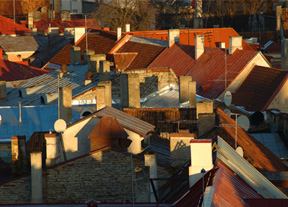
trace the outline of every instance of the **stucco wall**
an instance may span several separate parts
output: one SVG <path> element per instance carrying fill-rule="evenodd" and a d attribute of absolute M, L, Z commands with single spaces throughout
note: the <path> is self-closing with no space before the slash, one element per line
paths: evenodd
<path fill-rule="evenodd" d="M 275 97 L 269 106 L 268 109 L 279 109 L 281 112 L 288 113 L 288 81 L 285 82 L 283 86 L 279 92 Z"/>

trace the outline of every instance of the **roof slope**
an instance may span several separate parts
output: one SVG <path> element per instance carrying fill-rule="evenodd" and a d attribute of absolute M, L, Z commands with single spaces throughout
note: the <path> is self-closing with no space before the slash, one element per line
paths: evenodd
<path fill-rule="evenodd" d="M 195 35 L 204 35 L 205 39 L 204 41 L 205 47 L 210 47 L 214 48 L 219 47 L 219 42 L 224 42 L 227 49 L 228 47 L 229 49 L 229 37 L 232 36 L 239 36 L 239 34 L 232 28 L 208 28 L 206 29 L 184 29 L 180 30 L 180 32 L 179 43 L 185 45 L 190 45 L 194 46 L 195 44 Z M 129 35 L 130 34 L 143 37 L 152 38 L 163 40 L 168 40 L 168 30 L 158 30 L 154 31 L 143 31 L 129 32 Z M 246 50 L 253 50 L 248 43 L 246 43 L 243 39 L 242 41 L 243 49 Z"/>
<path fill-rule="evenodd" d="M 203 90 L 198 90 L 197 94 L 211 99 L 217 98 L 225 89 L 225 51 L 219 48 L 207 48 L 206 46 L 204 53 L 195 61 L 195 47 L 193 46 L 174 44 L 173 46 L 164 50 L 148 67 L 171 67 L 177 76 L 181 76 L 187 74 L 191 75 L 198 85 L 200 85 Z M 247 64 L 257 53 L 256 51 L 242 50 L 237 50 L 231 55 L 227 54 L 227 85 L 231 84 L 231 80 L 234 80 Z"/>
<path fill-rule="evenodd" d="M 0 37 L 0 47 L 2 47 L 5 52 L 10 52 L 27 51 L 36 51 L 38 48 L 38 44 L 34 36 L 16 36 L 18 37 L 2 36 L 4 37 Z"/>
<path fill-rule="evenodd" d="M 18 63 L 13 62 L 6 60 L 0 59 L 0 80 L 9 81 L 23 80 L 31 78 L 45 74 L 50 72 L 50 71 L 33 67 L 25 65 Z"/>
<path fill-rule="evenodd" d="M 287 80 L 288 76 L 288 72 L 280 69 L 271 68 L 258 66 L 254 66 L 254 67 L 246 78 L 242 84 L 234 94 L 233 92 L 233 101 L 232 99 L 233 104 L 240 106 L 244 106 L 246 110 L 251 111 L 261 111 L 265 110 L 278 92 L 283 85 Z"/>
<path fill-rule="evenodd" d="M 16 34 L 20 35 L 25 33 L 30 32 L 30 30 L 24 26 L 16 23 L 11 19 L 1 16 L 0 17 L 0 35 L 7 35 Z M 2 0 L 0 4 L 0 12 L 5 3 L 8 3 L 8 1 L 4 1 Z M 7 8 L 4 9 L 7 10 Z M 13 11 L 13 10 L 14 9 L 10 10 Z M 1 14 L 3 14 L 2 11 Z"/>
<path fill-rule="evenodd" d="M 237 144 L 243 148 L 244 154 L 244 158 L 254 167 L 261 171 L 284 171 L 288 168 L 284 166 L 280 158 L 278 157 L 271 151 L 242 128 L 238 126 L 237 131 Z M 221 129 L 220 127 L 218 133 L 229 145 L 234 147 L 235 143 L 235 135 L 236 125 L 234 120 L 232 119 L 224 112 L 219 108 L 217 108 L 217 114 L 219 118 L 219 124 L 221 124 Z"/>
<path fill-rule="evenodd" d="M 94 50 L 96 55 L 97 54 L 106 54 L 115 46 L 117 37 L 115 36 L 117 35 L 111 32 L 100 30 L 92 30 L 88 33 L 87 37 L 88 47 L 89 50 Z M 60 65 L 65 64 L 69 65 L 70 63 L 70 47 L 74 44 L 70 43 L 69 43 L 58 53 L 54 56 L 50 62 L 53 63 Z M 81 55 L 83 55 L 85 50 L 86 50 L 86 39 L 84 34 L 82 37 L 75 45 L 80 47 L 81 49 Z"/>

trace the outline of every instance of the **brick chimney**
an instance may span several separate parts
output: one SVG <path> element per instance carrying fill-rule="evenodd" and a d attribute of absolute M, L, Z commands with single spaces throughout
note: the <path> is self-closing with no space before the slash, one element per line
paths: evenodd
<path fill-rule="evenodd" d="M 110 62 L 105 60 L 101 60 L 100 63 L 99 73 L 100 81 L 109 81 L 110 79 Z"/>
<path fill-rule="evenodd" d="M 60 87 L 60 118 L 64 120 L 68 123 L 71 123 L 72 121 L 72 88 L 70 87 L 64 86 L 66 87 Z"/>
<path fill-rule="evenodd" d="M 229 39 L 229 53 L 230 55 L 234 53 L 234 51 L 238 50 L 236 49 L 243 50 L 242 43 L 242 36 L 230 36 Z"/>
<path fill-rule="evenodd" d="M 33 152 L 30 154 L 31 170 L 31 203 L 42 203 L 43 201 L 43 197 L 42 178 L 42 152 Z"/>
<path fill-rule="evenodd" d="M 197 60 L 204 52 L 204 35 L 195 35 L 195 60 Z"/>
<path fill-rule="evenodd" d="M 125 25 L 125 30 L 126 32 L 130 32 L 130 25 L 131 24 L 127 23 Z"/>
<path fill-rule="evenodd" d="M 191 187 L 203 177 L 205 175 L 200 171 L 203 169 L 207 172 L 213 168 L 212 151 L 212 140 L 198 139 L 196 140 L 192 140 L 191 139 L 190 144 L 191 164 L 189 168 L 189 186 Z"/>
<path fill-rule="evenodd" d="M 189 108 L 196 108 L 196 81 L 189 81 L 188 84 L 189 100 Z"/>
<path fill-rule="evenodd" d="M 72 46 L 71 48 L 70 46 L 70 64 L 72 65 L 76 63 L 81 63 L 81 51 L 80 47 L 76 46 Z"/>
<path fill-rule="evenodd" d="M 0 103 L 3 103 L 7 101 L 7 92 L 6 85 L 6 81 L 0 81 Z"/>
<path fill-rule="evenodd" d="M 140 102 L 140 91 L 139 74 L 134 73 L 130 73 L 128 74 L 121 74 L 120 77 L 120 84 L 121 102 L 121 106 L 124 108 L 139 108 L 141 107 Z"/>
<path fill-rule="evenodd" d="M 121 38 L 122 34 L 122 28 L 121 27 L 117 27 L 117 40 L 118 42 Z"/>
<path fill-rule="evenodd" d="M 179 76 L 179 102 L 182 103 L 183 103 L 189 100 L 189 82 L 192 81 L 192 77 L 189 75 L 187 76 Z"/>
<path fill-rule="evenodd" d="M 46 134 L 44 135 L 46 142 L 46 166 L 49 166 L 54 165 L 60 162 L 60 149 L 59 138 L 58 134 L 54 133 L 52 134 Z"/>
<path fill-rule="evenodd" d="M 179 40 L 180 36 L 180 32 L 179 29 L 169 29 L 168 32 L 168 46 L 170 47 L 175 43 L 179 43 L 180 39 Z"/>
<path fill-rule="evenodd" d="M 11 149 L 13 166 L 12 170 L 12 174 L 15 175 L 21 175 L 27 173 L 28 169 L 26 144 L 26 137 L 24 136 L 12 136 L 11 139 Z"/>
<path fill-rule="evenodd" d="M 99 74 L 100 61 L 102 60 L 106 60 L 106 54 L 96 54 L 88 56 L 89 57 L 88 62 L 88 70 L 92 72 L 92 73 L 97 75 L 98 74 Z"/>
<path fill-rule="evenodd" d="M 170 144 L 171 162 L 171 166 L 174 167 L 182 167 L 186 162 L 190 160 L 190 140 L 195 138 L 195 134 L 193 134 L 189 133 L 189 130 L 179 130 L 179 132 L 177 133 L 171 133 L 170 136 Z"/>
<path fill-rule="evenodd" d="M 153 152 L 149 152 L 145 154 L 144 153 L 145 166 L 148 166 L 149 168 L 149 178 L 152 179 L 156 179 L 158 178 L 157 173 L 157 165 L 156 154 Z M 150 182 L 150 202 L 156 202 L 156 199 L 154 193 L 153 188 Z M 152 182 L 154 183 L 154 189 L 158 190 L 158 185 L 157 180 L 153 180 Z"/>

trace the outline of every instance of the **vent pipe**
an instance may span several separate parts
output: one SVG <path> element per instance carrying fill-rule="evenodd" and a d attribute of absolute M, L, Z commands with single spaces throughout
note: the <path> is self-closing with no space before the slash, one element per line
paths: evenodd
<path fill-rule="evenodd" d="M 22 123 L 22 113 L 21 106 L 21 102 L 19 102 L 19 123 Z"/>

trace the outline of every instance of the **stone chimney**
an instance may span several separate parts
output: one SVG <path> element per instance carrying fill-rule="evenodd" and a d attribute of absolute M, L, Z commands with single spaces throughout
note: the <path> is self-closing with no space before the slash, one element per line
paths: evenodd
<path fill-rule="evenodd" d="M 0 81 L 0 103 L 3 103 L 7 101 L 7 92 L 6 85 L 6 81 Z"/>
<path fill-rule="evenodd" d="M 215 113 L 204 113 L 206 114 L 200 113 L 202 114 L 198 114 L 197 126 L 198 130 L 198 137 L 200 137 L 207 133 L 213 129 L 215 128 L 216 121 Z"/>
<path fill-rule="evenodd" d="M 80 47 L 76 46 L 72 46 L 71 48 L 70 46 L 70 64 L 72 65 L 76 63 L 81 63 L 81 51 Z"/>
<path fill-rule="evenodd" d="M 189 82 L 192 81 L 192 77 L 189 75 L 187 76 L 179 76 L 179 102 L 181 103 L 185 103 L 183 102 L 189 101 Z"/>
<path fill-rule="evenodd" d="M 213 101 L 198 101 L 196 104 L 196 118 L 198 119 L 199 114 L 209 114 L 213 113 Z"/>
<path fill-rule="evenodd" d="M 12 174 L 15 175 L 21 175 L 27 173 L 28 169 L 27 157 L 26 142 L 26 137 L 24 136 L 12 136 L 11 139 L 11 149 L 13 166 L 12 170 Z"/>
<path fill-rule="evenodd" d="M 174 167 L 181 167 L 187 162 L 190 160 L 190 140 L 195 138 L 195 134 L 193 134 L 189 133 L 189 130 L 179 130 L 179 132 L 177 133 L 171 133 L 170 136 L 170 148 L 171 162 L 171 166 Z"/>
<path fill-rule="evenodd" d="M 189 186 L 191 187 L 200 180 L 205 173 L 201 173 L 202 169 L 203 169 L 207 172 L 213 168 L 212 151 L 212 140 L 199 139 L 197 140 L 192 140 L 191 139 L 190 144 L 191 164 L 189 168 Z"/>
<path fill-rule="evenodd" d="M 141 107 L 140 102 L 140 91 L 139 74 L 134 73 L 130 73 L 128 74 L 121 74 L 120 77 L 120 85 L 121 101 L 121 106 L 124 108 L 139 108 Z"/>
<path fill-rule="evenodd" d="M 117 27 L 117 40 L 118 42 L 121 38 L 122 34 L 122 28 L 121 27 Z"/>
<path fill-rule="evenodd" d="M 170 47 L 175 43 L 179 43 L 180 39 L 180 33 L 179 29 L 169 29 L 168 32 L 168 46 Z"/>
<path fill-rule="evenodd" d="M 195 60 L 197 60 L 204 52 L 204 35 L 195 35 Z"/>
<path fill-rule="evenodd" d="M 131 24 L 127 23 L 125 25 L 125 30 L 126 32 L 130 32 L 130 25 Z"/>
<path fill-rule="evenodd" d="M 156 179 L 158 178 L 157 173 L 157 165 L 156 154 L 151 152 L 147 152 L 149 153 L 144 154 L 145 166 L 148 166 L 149 168 L 149 178 L 152 179 Z M 153 189 L 151 182 L 150 184 L 150 202 L 156 202 L 156 200 Z M 154 189 L 156 189 L 157 191 L 158 187 L 157 180 L 153 180 L 152 182 L 154 183 Z"/>
<path fill-rule="evenodd" d="M 93 50 L 89 50 L 88 48 L 88 51 L 84 50 L 84 64 L 88 64 L 90 56 L 95 54 L 95 51 Z"/>
<path fill-rule="evenodd" d="M 105 60 L 101 60 L 100 63 L 99 73 L 100 81 L 109 81 L 110 79 L 110 62 Z"/>
<path fill-rule="evenodd" d="M 189 100 L 189 108 L 196 108 L 196 81 L 189 81 L 188 84 Z"/>
<path fill-rule="evenodd" d="M 31 12 L 28 12 L 28 29 L 32 29 L 33 27 L 33 20 L 34 22 L 33 17 L 33 11 L 29 11 Z"/>
<path fill-rule="evenodd" d="M 242 43 L 242 36 L 230 36 L 229 39 L 229 53 L 230 55 L 234 53 L 235 50 L 236 52 L 236 49 L 243 50 Z"/>
<path fill-rule="evenodd" d="M 46 165 L 47 167 L 53 165 L 60 163 L 60 143 L 58 134 L 54 133 L 52 134 L 45 134 L 46 146 Z"/>
<path fill-rule="evenodd" d="M 98 74 L 99 74 L 100 61 L 102 60 L 106 60 L 106 54 L 97 54 L 88 56 L 89 57 L 88 62 L 88 70 L 92 72 L 92 73 L 97 75 Z"/>
<path fill-rule="evenodd" d="M 96 89 L 96 104 L 97 108 L 96 109 L 97 111 L 105 107 L 106 106 L 105 101 L 105 86 L 97 86 Z"/>
<path fill-rule="evenodd" d="M 276 31 L 280 32 L 281 26 L 281 19 L 282 9 L 282 5 L 276 5 Z"/>
<path fill-rule="evenodd" d="M 72 88 L 70 87 L 64 86 L 66 87 L 60 87 L 60 101 L 60 118 L 64 120 L 68 123 L 71 123 L 72 121 Z"/>
<path fill-rule="evenodd" d="M 104 95 L 105 99 L 104 100 L 105 106 L 112 106 L 112 82 L 110 81 L 100 81 L 98 85 L 98 86 L 102 86 L 105 87 L 105 97 Z"/>
<path fill-rule="evenodd" d="M 195 11 L 193 21 L 194 19 L 194 27 L 195 29 L 199 28 L 203 28 L 203 16 L 202 12 L 203 14 L 202 5 L 202 0 L 195 0 Z"/>
<path fill-rule="evenodd" d="M 42 152 L 33 152 L 30 154 L 31 166 L 31 203 L 42 203 L 43 201 L 43 197 L 42 178 Z"/>

